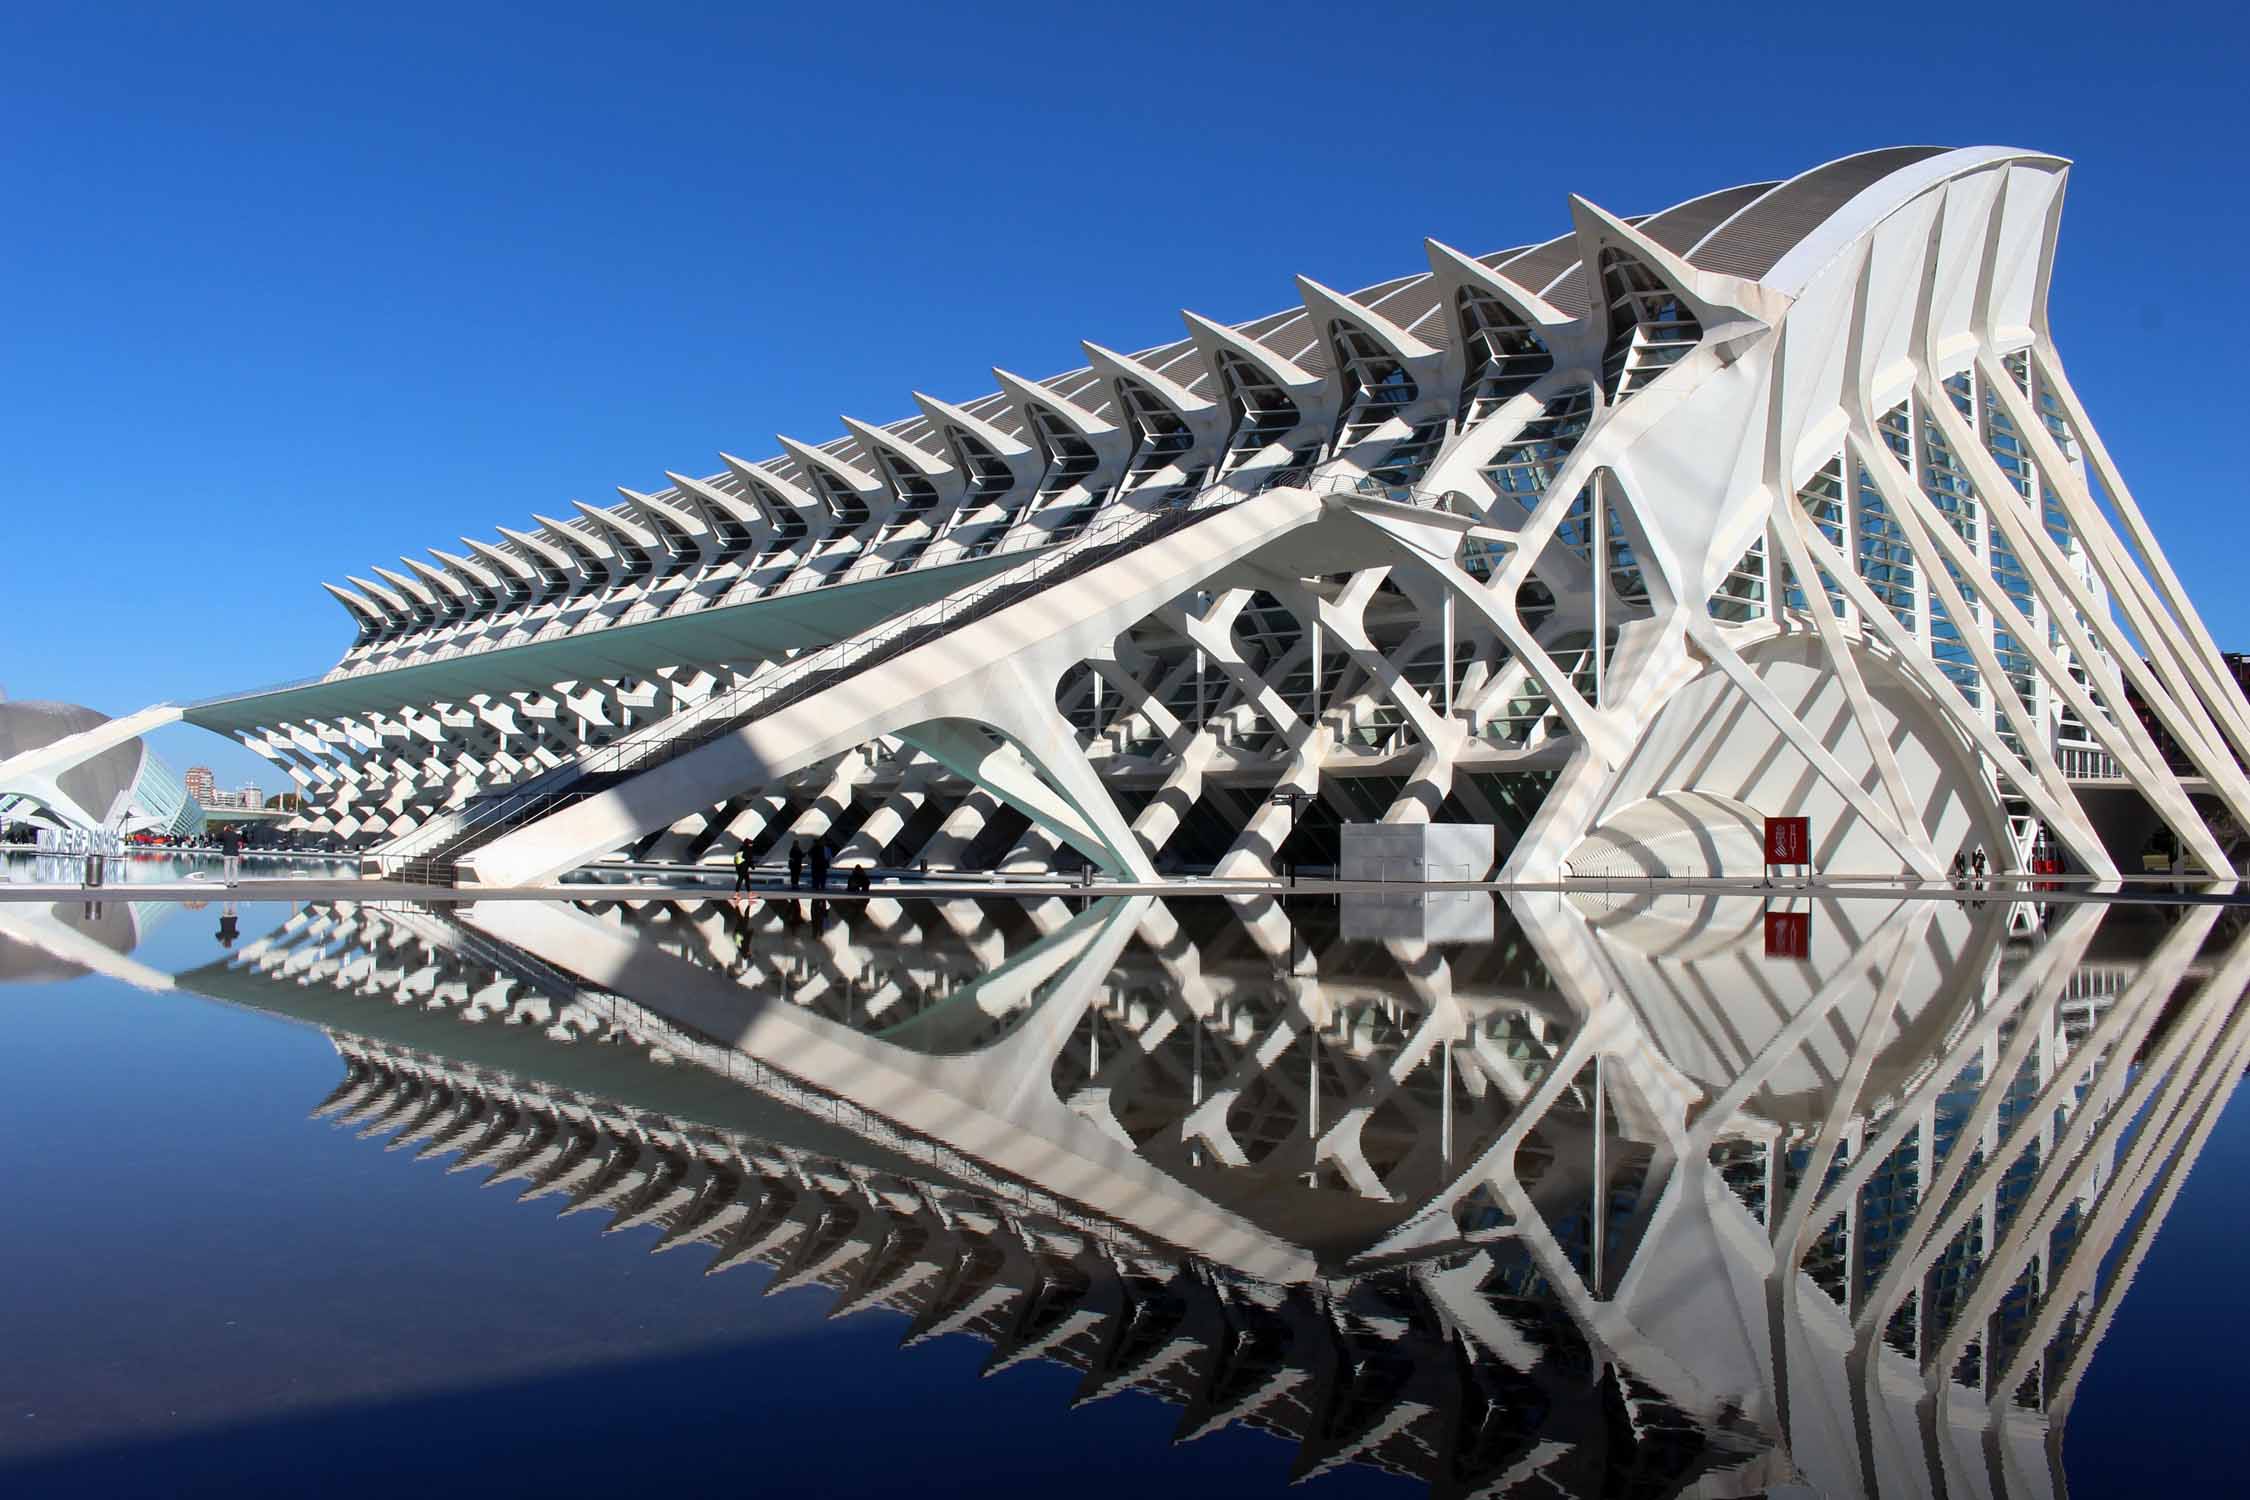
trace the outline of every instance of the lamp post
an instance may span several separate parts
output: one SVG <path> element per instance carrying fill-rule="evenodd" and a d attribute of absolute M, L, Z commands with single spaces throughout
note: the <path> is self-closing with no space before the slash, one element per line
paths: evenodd
<path fill-rule="evenodd" d="M 1299 806 L 1308 799 L 1308 793 L 1292 788 L 1274 791 L 1269 798 L 1271 802 L 1287 807 L 1289 811 L 1289 824 L 1282 843 L 1284 848 L 1293 836 L 1297 822 Z M 1285 883 L 1292 888 L 1296 885 L 1294 859 L 1284 858 L 1282 862 Z"/>

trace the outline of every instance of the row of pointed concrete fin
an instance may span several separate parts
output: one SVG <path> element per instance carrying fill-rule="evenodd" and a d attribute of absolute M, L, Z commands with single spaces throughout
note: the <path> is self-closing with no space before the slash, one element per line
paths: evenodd
<path fill-rule="evenodd" d="M 1036 531 L 1024 540 L 1035 545 L 1073 534 L 1083 525 L 1084 504 L 1095 496 L 1089 486 L 1098 479 L 1109 499 L 1125 493 L 1174 495 L 1223 466 L 1234 472 L 1230 483 L 1252 486 L 1268 482 L 1326 451 L 1340 454 L 1349 447 L 1373 460 L 1401 446 L 1412 451 L 1411 466 L 1425 465 L 1435 453 L 1422 438 L 1427 422 L 1411 427 L 1397 415 L 1401 391 L 1410 396 L 1422 388 L 1408 374 L 1409 363 L 1425 387 L 1461 385 L 1464 390 L 1483 391 L 1492 384 L 1491 368 L 1520 366 L 1522 345 L 1542 346 L 1541 335 L 1489 293 L 1506 283 L 1484 271 L 1478 264 L 1437 247 L 1432 256 L 1450 268 L 1453 279 L 1479 282 L 1479 296 L 1458 298 L 1460 315 L 1468 319 L 1465 345 L 1481 352 L 1476 371 L 1448 372 L 1441 349 L 1461 341 L 1437 334 L 1431 320 L 1449 321 L 1456 311 L 1440 298 L 1414 318 L 1419 335 L 1385 321 L 1382 307 L 1364 306 L 1308 285 L 1308 298 L 1329 303 L 1328 337 L 1337 342 L 1342 368 L 1351 378 L 1346 391 L 1333 379 L 1312 374 L 1305 367 L 1285 361 L 1242 338 L 1229 335 L 1211 361 L 1219 370 L 1238 372 L 1228 377 L 1240 415 L 1235 427 L 1222 434 L 1224 413 L 1184 388 L 1172 388 L 1164 399 L 1175 403 L 1176 432 L 1189 447 L 1169 456 L 1175 461 L 1153 466 L 1140 460 L 1165 444 L 1165 434 L 1138 418 L 1128 419 L 1138 445 L 1136 459 L 1121 480 L 1119 452 L 1094 456 L 1091 466 L 1047 508 L 1063 512 L 1069 524 Z M 809 574 L 817 581 L 860 576 L 851 563 L 864 540 L 883 537 L 892 531 L 886 516 L 906 513 L 911 497 L 895 475 L 888 496 L 875 498 L 872 509 L 854 504 L 852 515 L 867 514 L 866 522 L 856 522 L 839 510 L 832 533 L 806 533 L 777 555 L 760 543 L 759 558 L 778 556 L 778 565 L 748 589 L 753 597 L 794 586 Z M 388 662 L 454 655 L 466 648 L 459 640 L 439 645 L 421 622 L 435 609 L 449 618 L 473 611 L 474 596 L 463 582 L 454 584 L 450 603 L 419 585 L 420 602 L 394 595 L 379 626 L 376 615 L 363 612 L 372 633 L 383 639 L 366 642 L 334 675 L 348 675 L 378 668 Z M 593 596 L 583 597 L 557 582 L 571 598 L 545 607 L 557 616 L 568 607 L 583 613 L 577 624 L 566 626 L 559 619 L 536 631 L 521 620 L 503 634 L 488 634 L 484 646 L 506 645 L 620 621 L 629 623 L 656 608 L 648 602 L 608 610 Z M 676 613 L 686 606 L 738 599 L 750 581 L 741 576 L 742 561 L 721 562 L 706 544 L 704 564 L 716 565 L 709 579 L 666 565 L 655 577 L 677 588 L 678 594 L 661 612 Z M 946 503 L 956 509 L 925 508 L 914 529 L 922 534 L 877 549 L 890 554 L 882 569 L 959 559 L 960 553 L 929 546 L 941 523 L 948 529 L 984 513 L 973 509 L 966 494 L 955 494 Z M 1636 375 L 1618 371 L 1617 379 L 1646 380 L 1685 345 L 1641 342 L 1635 360 L 1657 359 L 1655 364 L 1635 364 Z M 1118 405 L 1132 405 L 1128 392 L 1157 390 L 1158 386 L 1135 384 L 1141 375 L 1162 384 L 1156 371 L 1136 365 L 1137 377 L 1109 357 L 1117 372 L 1112 376 Z M 267 752 L 295 762 L 304 762 L 302 734 L 279 731 L 260 740 Z M 1051 451 L 1029 470 L 1042 497 L 1055 488 L 1054 475 L 1066 465 L 1067 455 Z M 1100 413 L 1072 408 L 1068 418 L 1082 437 L 1117 436 Z M 371 821 L 355 812 L 328 819 L 334 830 L 351 836 L 353 828 L 396 828 L 395 817 L 379 814 Z M 1022 399 L 1024 430 L 1036 435 L 1040 428 L 1034 417 L 1050 408 L 1035 403 L 1051 401 L 1053 411 L 1061 411 L 1065 397 Z M 306 779 L 323 783 L 316 791 L 350 792 L 351 776 L 338 781 L 322 775 L 323 767 L 297 763 Z M 372 654 L 371 648 L 406 634 L 430 647 Z M 681 494 L 700 495 L 702 503 L 715 503 L 724 498 L 702 481 L 689 482 Z M 1484 404 L 1464 402 L 1457 420 L 1464 425 L 1489 414 Z M 1544 712 L 1527 698 L 1519 717 L 1524 725 L 1538 726 Z M 974 441 L 966 431 L 949 429 L 958 457 L 961 443 Z M 1650 328 L 1674 312 L 1645 308 Z M 1012 480 L 1011 495 L 1033 483 L 1021 473 Z M 488 604 L 497 599 L 487 580 L 479 587 Z M 1418 287 L 1441 278 L 1411 278 L 1403 286 Z M 1529 307 L 1542 305 L 1529 292 L 1516 288 Z M 438 634 L 457 636 L 469 626 L 448 626 Z M 720 523 L 714 514 L 703 534 L 715 535 Z M 1605 264 L 1605 276 L 1623 275 L 1616 264 Z M 602 568 L 594 567 L 580 581 L 602 576 Z M 1635 305 L 1635 294 L 1627 294 L 1619 306 Z M 1268 399 L 1279 405 L 1255 406 L 1249 402 Z M 635 588 L 645 594 L 654 584 L 646 581 Z M 1243 440 L 1242 433 L 1259 432 L 1256 440 Z M 1216 341 L 1225 330 L 1205 330 Z M 321 730 L 322 740 L 337 741 L 337 737 Z M 530 566 L 519 558 L 515 566 L 521 571 Z M 1447 415 L 1441 425 L 1450 426 L 1457 419 Z M 1403 469 L 1389 477 L 1411 478 Z M 571 684 L 572 691 L 584 690 L 587 684 Z M 576 556 L 587 553 L 582 538 Z M 986 438 L 1006 435 L 987 429 Z M 414 604 L 402 612 L 392 604 Z M 1399 290 L 1395 286 L 1384 294 L 1387 299 Z M 808 497 L 799 491 L 793 504 Z M 1451 409 L 1449 397 L 1438 404 Z M 831 535 L 843 541 L 831 547 Z"/>
<path fill-rule="evenodd" d="M 532 531 L 504 528 L 498 544 L 462 538 L 470 556 L 445 551 L 330 589 L 363 628 L 346 668 L 376 647 L 437 646 L 484 625 L 583 609 L 594 626 L 623 618 L 665 584 L 735 603 L 771 595 L 807 571 L 836 577 L 877 549 L 891 568 L 958 558 L 929 544 L 962 528 L 980 536 L 1039 516 L 1082 519 L 1086 509 L 1217 475 L 1342 454 L 1416 396 L 1453 390 L 1454 422 L 1466 424 L 1494 370 L 1545 339 L 1540 324 L 1590 320 L 1602 329 L 1612 396 L 1645 386 L 1699 331 L 1654 271 L 1613 248 L 1588 272 L 1574 232 L 1541 245 L 1475 258 L 1430 241 L 1433 270 L 1344 295 L 1299 277 L 1304 307 L 1232 328 L 1187 312 L 1191 339 L 1128 356 L 1088 343 L 1089 366 L 1039 383 L 996 369 L 1003 390 L 959 407 L 916 392 L 922 415 L 884 428 L 846 418 L 851 436 L 817 447 L 784 437 L 784 456 L 756 464 L 722 454 L 727 468 L 703 479 L 669 472 L 670 487 L 603 508 L 574 501 L 575 518 L 535 517 Z M 1698 210 L 1755 201 L 1772 183 L 1703 197 L 1637 223 L 1659 244 L 1704 221 Z M 544 637 L 521 627 L 484 645 Z"/>

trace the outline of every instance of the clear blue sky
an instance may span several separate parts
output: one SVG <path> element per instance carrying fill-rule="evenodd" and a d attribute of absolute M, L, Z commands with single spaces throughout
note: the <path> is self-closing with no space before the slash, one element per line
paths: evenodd
<path fill-rule="evenodd" d="M 9 522 L 0 686 L 115 712 L 325 670 L 350 633 L 318 582 L 586 499 L 772 450 L 772 432 L 825 441 L 841 412 L 881 422 L 909 414 L 910 388 L 958 399 L 988 391 L 993 363 L 1038 376 L 1079 364 L 1079 337 L 1129 349 L 1178 336 L 1180 307 L 1235 321 L 1288 304 L 1293 272 L 1348 288 L 1421 267 L 1424 234 L 1476 251 L 1560 233 L 1568 191 L 1629 213 L 1886 143 L 2017 144 L 2074 158 L 2053 317 L 2076 381 L 2222 644 L 2250 646 L 2238 427 L 2246 25 L 2232 7 L 1961 6 L 1881 19 L 1863 8 L 1675 6 L 1656 11 L 1514 6 L 1047 5 L 1012 6 L 6 6 L 0 24 L 0 510 Z M 166 758 L 279 779 L 241 748 L 183 727 L 157 737 Z"/>

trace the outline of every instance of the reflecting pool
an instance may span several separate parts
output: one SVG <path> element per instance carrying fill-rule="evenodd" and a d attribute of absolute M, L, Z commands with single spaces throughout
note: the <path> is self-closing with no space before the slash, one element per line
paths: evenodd
<path fill-rule="evenodd" d="M 135 848 L 102 857 L 103 888 L 185 881 L 208 881 L 215 889 L 223 886 L 223 858 L 217 851 L 159 848 Z M 249 878 L 348 878 L 356 873 L 357 861 L 353 857 L 318 853 L 250 850 L 243 857 L 243 874 Z M 85 872 L 83 856 L 44 854 L 18 848 L 0 851 L 0 884 L 82 886 Z"/>
<path fill-rule="evenodd" d="M 0 1492 L 635 1492 L 1225 1494 L 1643 1496 L 2062 1496 L 2231 1487 L 2240 1463 L 2225 1356 L 2250 1328 L 2231 1263 L 2250 1126 L 2227 1105 L 2250 1057 L 2250 912 L 2227 906 L 1810 896 L 1442 893 L 1373 897 L 577 900 L 411 905 L 90 901 L 1 904 L 0 1111 L 10 1142 L 0 1349 Z"/>

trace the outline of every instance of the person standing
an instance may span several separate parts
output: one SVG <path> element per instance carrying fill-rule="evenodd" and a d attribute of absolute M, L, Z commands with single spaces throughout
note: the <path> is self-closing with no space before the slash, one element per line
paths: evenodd
<path fill-rule="evenodd" d="M 798 889 L 801 885 L 805 860 L 805 850 L 801 841 L 793 841 L 788 856 L 789 885 L 791 889 Z"/>
<path fill-rule="evenodd" d="M 753 936 L 750 915 L 751 907 L 747 902 L 735 906 L 727 920 L 727 925 L 736 950 L 735 960 L 727 967 L 728 975 L 739 978 L 748 971 Z"/>
<path fill-rule="evenodd" d="M 1975 886 L 1981 890 L 1984 886 L 1988 868 L 1987 856 L 1984 847 L 1980 845 L 1975 848 L 1972 858 L 1972 875 Z"/>
<path fill-rule="evenodd" d="M 823 840 L 814 845 L 810 857 L 811 887 L 816 890 L 824 890 L 829 869 L 830 859 L 827 842 Z"/>
<path fill-rule="evenodd" d="M 749 891 L 752 865 L 750 852 L 747 843 L 739 845 L 733 860 L 735 875 L 734 892 L 740 893 Z"/>
<path fill-rule="evenodd" d="M 238 885 L 242 847 L 242 837 L 238 828 L 231 824 L 221 827 L 218 837 L 223 858 L 223 881 L 230 888 Z"/>

